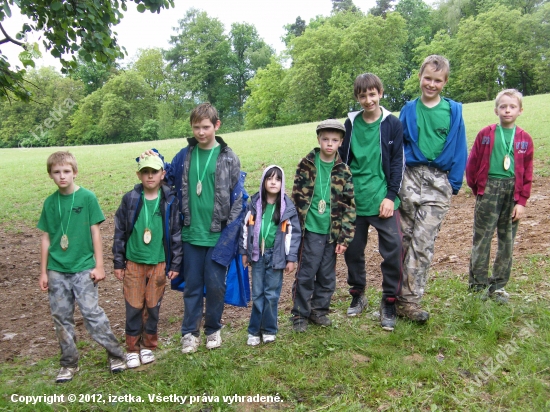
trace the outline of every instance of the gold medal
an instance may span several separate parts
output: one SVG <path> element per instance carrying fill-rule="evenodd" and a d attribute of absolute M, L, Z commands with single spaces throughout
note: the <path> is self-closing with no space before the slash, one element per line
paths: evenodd
<path fill-rule="evenodd" d="M 151 241 L 152 237 L 152 233 L 150 229 L 146 228 L 144 231 L 143 240 L 145 244 L 149 244 Z"/>
<path fill-rule="evenodd" d="M 324 213 L 326 209 L 326 203 L 324 199 L 321 199 L 318 204 L 318 210 L 319 214 L 324 214 Z"/>
<path fill-rule="evenodd" d="M 197 196 L 200 196 L 202 192 L 202 182 L 199 180 L 197 183 L 196 192 Z"/>
<path fill-rule="evenodd" d="M 510 168 L 511 162 L 509 155 L 505 155 L 504 158 L 503 166 L 506 171 Z"/>
<path fill-rule="evenodd" d="M 265 252 L 265 239 L 262 238 L 261 243 L 261 255 L 263 256 Z"/>
<path fill-rule="evenodd" d="M 60 241 L 60 246 L 63 251 L 67 250 L 69 246 L 69 242 L 68 237 L 66 234 L 63 234 Z"/>

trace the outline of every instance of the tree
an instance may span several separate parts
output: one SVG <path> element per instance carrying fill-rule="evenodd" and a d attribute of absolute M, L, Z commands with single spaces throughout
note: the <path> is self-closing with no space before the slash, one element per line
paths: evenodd
<path fill-rule="evenodd" d="M 137 71 L 142 76 L 145 81 L 153 90 L 159 100 L 165 100 L 168 86 L 167 85 L 167 75 L 166 64 L 163 58 L 162 49 L 158 48 L 152 48 L 150 49 L 139 49 L 137 59 L 134 63 L 130 65 L 130 68 Z"/>
<path fill-rule="evenodd" d="M 305 21 L 299 15 L 293 24 L 288 24 L 284 26 L 286 33 L 281 39 L 285 44 L 288 47 L 292 39 L 301 36 L 304 32 L 307 26 Z"/>
<path fill-rule="evenodd" d="M 0 31 L 4 37 L 0 39 L 0 45 L 9 42 L 21 47 L 22 52 L 19 57 L 24 67 L 34 67 L 34 59 L 40 56 L 37 44 L 28 44 L 25 39 L 28 32 L 42 31 L 43 45 L 61 63 L 64 74 L 78 67 L 77 56 L 82 57 L 86 62 L 94 61 L 110 64 L 123 57 L 125 50 L 118 45 L 116 36 L 111 29 L 120 22 L 129 0 L 80 1 L 44 0 L 1 0 L 0 5 Z M 7 98 L 11 94 L 26 101 L 32 98 L 22 78 L 27 70 L 18 66 L 13 67 L 0 52 L 0 98 Z M 21 14 L 28 17 L 32 22 L 24 24 L 18 33 L 7 33 L 1 23 L 12 16 L 10 7 L 14 5 L 19 7 Z M 147 10 L 155 12 L 175 6 L 173 0 L 133 0 L 140 12 Z"/>
<path fill-rule="evenodd" d="M 76 68 L 71 71 L 69 75 L 73 80 L 79 80 L 84 84 L 84 88 L 86 95 L 90 94 L 104 85 L 109 79 L 109 78 L 117 73 L 118 69 L 117 65 L 114 63 L 104 63 L 93 61 L 88 62 L 79 56 Z"/>
<path fill-rule="evenodd" d="M 355 13 L 360 11 L 354 4 L 352 0 L 332 0 L 332 13 L 345 12 L 351 12 Z"/>
<path fill-rule="evenodd" d="M 392 4 L 394 0 L 376 0 L 376 6 L 370 9 L 368 12 L 374 16 L 379 16 L 385 18 L 387 14 L 388 13 L 393 10 L 393 6 Z"/>

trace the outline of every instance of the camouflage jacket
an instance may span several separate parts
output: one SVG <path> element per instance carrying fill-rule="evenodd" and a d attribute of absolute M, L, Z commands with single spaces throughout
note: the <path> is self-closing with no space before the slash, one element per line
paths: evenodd
<path fill-rule="evenodd" d="M 356 213 L 352 177 L 349 167 L 343 163 L 338 153 L 331 174 L 331 197 L 330 201 L 331 219 L 331 241 L 348 247 L 354 237 Z M 305 220 L 312 201 L 317 171 L 315 164 L 315 154 L 321 150 L 317 147 L 299 162 L 297 169 L 292 194 L 292 199 L 298 211 L 299 219 L 303 235 L 305 228 Z"/>

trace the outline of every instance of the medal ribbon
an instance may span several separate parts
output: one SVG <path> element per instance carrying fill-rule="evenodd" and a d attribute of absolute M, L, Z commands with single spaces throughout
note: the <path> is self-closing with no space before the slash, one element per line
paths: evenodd
<path fill-rule="evenodd" d="M 327 178 L 327 183 L 326 183 L 324 191 L 323 190 L 322 180 L 321 171 L 321 163 L 320 156 L 319 156 L 315 159 L 319 162 L 316 165 L 318 171 L 320 182 L 321 195 L 322 199 L 326 202 L 326 199 L 325 199 L 328 189 L 329 188 L 331 179 L 330 178 L 330 172 L 328 177 Z M 331 165 L 331 171 L 333 167 L 335 162 L 334 158 Z"/>
<path fill-rule="evenodd" d="M 74 204 L 75 193 L 76 191 L 75 189 L 73 192 L 71 207 L 69 211 L 68 224 L 67 222 L 66 232 L 63 227 L 61 208 L 60 203 L 60 195 L 58 190 L 58 207 L 60 218 L 60 222 L 62 231 L 62 235 L 65 236 L 68 231 L 69 226 L 70 222 L 71 214 Z"/>
<path fill-rule="evenodd" d="M 204 179 L 208 166 L 216 146 L 210 150 L 210 153 L 203 171 L 202 176 L 200 176 L 199 165 L 199 156 L 198 152 L 199 148 L 198 147 L 195 149 L 197 154 L 196 157 L 197 169 L 197 173 L 198 183 L 202 184 L 202 180 Z"/>
<path fill-rule="evenodd" d="M 512 148 L 516 130 L 516 126 L 514 126 L 512 134 L 512 136 L 509 143 L 507 145 L 506 143 L 504 135 L 502 126 L 499 126 L 500 135 L 501 137 L 502 143 L 504 146 L 506 155 L 510 154 L 510 149 Z"/>
<path fill-rule="evenodd" d="M 142 190 L 142 193 L 143 203 L 145 210 L 146 229 L 149 229 L 149 217 L 147 207 L 147 203 Z M 153 219 L 154 215 L 159 204 L 161 193 L 160 189 L 159 188 L 157 196 L 157 200 L 152 213 L 151 216 L 151 220 Z"/>
<path fill-rule="evenodd" d="M 264 218 L 266 214 L 267 213 L 263 213 L 262 219 L 261 230 L 261 236 L 265 244 L 266 237 L 269 235 L 269 231 L 271 227 L 273 221 L 273 217 L 275 209 L 276 209 L 276 205 L 274 205 L 272 209 L 271 215 L 269 220 L 269 224 L 267 226 L 267 230 L 265 230 L 267 233 L 264 233 L 264 229 L 265 229 Z"/>

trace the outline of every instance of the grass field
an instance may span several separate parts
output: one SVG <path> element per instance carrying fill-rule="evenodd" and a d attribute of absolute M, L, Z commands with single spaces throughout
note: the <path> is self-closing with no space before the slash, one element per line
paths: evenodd
<path fill-rule="evenodd" d="M 550 261 L 547 256 L 531 256 L 514 264 L 514 273 L 524 274 L 511 281 L 509 292 L 522 297 L 509 306 L 500 306 L 491 301 L 482 302 L 467 294 L 465 274 L 439 271 L 430 283 L 425 302 L 433 317 L 424 327 L 400 320 L 394 333 L 384 332 L 372 318 L 372 308 L 377 305 L 376 290 L 369 290 L 371 308 L 365 318 L 347 318 L 344 313 L 349 301 L 346 291 L 337 291 L 333 299 L 333 327 L 325 329 L 312 327 L 304 334 L 293 334 L 287 326 L 288 313 L 280 313 L 281 330 L 276 344 L 250 348 L 245 345 L 246 329 L 227 325 L 223 331 L 224 345 L 220 349 L 207 353 L 203 346 L 195 355 L 181 356 L 178 335 L 162 347 L 156 364 L 113 377 L 106 372 L 104 355 L 95 343 L 79 341 L 80 348 L 88 348 L 81 362 L 82 371 L 73 382 L 60 386 L 52 383 L 58 368 L 58 357 L 48 358 L 35 363 L 23 358 L 3 365 L 0 375 L 0 410 L 57 411 L 175 411 L 244 411 L 267 410 L 324 411 L 448 411 L 537 411 L 550 410 L 550 312 L 548 300 L 539 291 L 549 289 L 548 274 Z M 185 143 L 183 139 L 165 141 L 69 148 L 80 162 L 77 183 L 97 193 L 105 215 L 114 213 L 123 194 L 136 183 L 134 158 L 145 149 L 155 146 L 170 160 Z M 5 176 L 13 176 L 2 185 L 0 204 L 0 223 L 6 231 L 16 230 L 19 225 L 35 226 L 43 201 L 55 188 L 46 173 L 45 160 L 56 148 L 0 150 Z M 248 172 L 247 187 L 250 193 L 256 192 L 261 170 L 273 162 L 281 165 L 287 173 L 286 188 L 290 190 L 296 164 L 315 144 L 315 123 L 228 134 L 220 133 L 239 156 L 244 170 Z M 550 94 L 524 98 L 525 111 L 517 123 L 534 137 L 536 151 L 536 175 L 550 176 Z M 491 102 L 464 105 L 464 114 L 470 146 L 480 128 L 497 120 Z M 18 402 L 20 396 L 48 396 L 63 393 L 65 401 L 51 405 L 43 400 L 31 406 Z M 271 396 L 273 402 L 255 401 L 254 395 Z M 76 402 L 67 402 L 68 394 L 76 394 Z M 186 396 L 185 401 L 176 400 L 169 395 Z M 230 400 L 235 394 L 244 398 Z"/>

